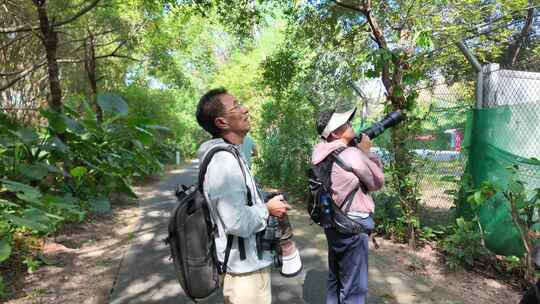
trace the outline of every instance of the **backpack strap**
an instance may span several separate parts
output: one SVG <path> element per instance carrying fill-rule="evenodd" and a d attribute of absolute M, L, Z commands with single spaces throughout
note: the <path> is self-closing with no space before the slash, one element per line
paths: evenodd
<path fill-rule="evenodd" d="M 368 192 L 367 188 L 361 180 L 359 176 L 355 173 L 353 169 L 350 165 L 343 161 L 343 159 L 339 155 L 348 147 L 340 147 L 327 156 L 332 161 L 339 165 L 343 169 L 354 174 L 358 179 L 358 186 L 351 191 L 346 197 L 340 207 L 345 213 L 348 213 L 352 204 L 354 197 L 359 189 L 362 189 L 363 192 L 366 193 Z"/>
<path fill-rule="evenodd" d="M 233 235 L 227 235 L 227 242 L 225 254 L 224 261 L 220 266 L 219 270 L 220 274 L 225 274 L 227 271 L 227 265 L 232 247 L 233 239 Z M 217 257 L 216 260 L 217 262 Z"/>
<path fill-rule="evenodd" d="M 341 147 L 341 148 L 334 150 L 331 155 L 335 161 L 340 167 L 346 171 L 353 173 L 359 180 L 359 186 L 365 194 L 369 191 L 368 190 L 364 183 L 360 180 L 360 178 L 349 164 L 345 163 L 341 157 L 339 155 L 342 151 L 346 149 L 345 147 Z"/>
<path fill-rule="evenodd" d="M 243 166 L 241 162 L 239 154 L 237 150 L 231 145 L 224 146 L 220 146 L 214 147 L 209 150 L 204 157 L 202 164 L 200 166 L 198 180 L 198 186 L 201 193 L 204 193 L 203 187 L 204 181 L 208 166 L 211 160 L 216 153 L 222 151 L 226 151 L 233 154 L 237 160 L 242 172 L 244 179 L 246 187 L 247 199 L 247 206 L 253 206 L 253 202 L 251 192 L 247 184 L 247 175 Z M 245 247 L 244 238 L 240 237 L 237 237 L 238 241 L 238 248 L 241 261 L 246 259 L 246 252 Z M 232 247 L 233 235 L 228 235 L 227 246 L 226 250 L 224 263 L 223 267 L 225 270 L 225 274 L 229 255 Z M 205 216 L 207 211 L 205 207 Z"/>

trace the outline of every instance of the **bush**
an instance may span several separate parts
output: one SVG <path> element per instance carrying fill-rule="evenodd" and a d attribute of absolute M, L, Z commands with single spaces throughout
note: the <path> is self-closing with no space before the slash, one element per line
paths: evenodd
<path fill-rule="evenodd" d="M 98 123 L 93 112 L 86 105 L 80 113 L 66 106 L 62 114 L 45 111 L 41 112 L 48 122 L 48 127 L 32 128 L 15 127 L 11 125 L 0 125 L 0 230 L 0 262 L 4 261 L 11 255 L 12 237 L 18 230 L 26 234 L 45 235 L 55 231 L 62 222 L 82 221 L 88 212 L 108 212 L 111 206 L 107 196 L 112 192 L 122 192 L 135 197 L 130 185 L 133 177 L 150 175 L 159 172 L 163 166 L 159 158 L 153 154 L 166 149 L 159 134 L 164 128 L 147 121 L 133 120 L 127 119 L 128 106 L 118 95 L 104 94 L 97 98 L 105 114 L 103 123 Z M 28 267 L 34 269 L 38 265 L 32 260 L 27 260 Z"/>
<path fill-rule="evenodd" d="M 135 124 L 153 124 L 166 127 L 157 134 L 162 142 L 166 143 L 167 147 L 180 151 L 183 158 L 192 157 L 194 156 L 199 145 L 207 136 L 197 123 L 195 116 L 196 107 L 198 100 L 197 93 L 189 89 L 184 90 L 174 89 L 151 89 L 134 85 L 126 87 L 121 94 L 129 106 L 130 111 L 127 117 L 128 122 Z"/>
<path fill-rule="evenodd" d="M 471 267 L 473 266 L 475 261 L 481 257 L 490 253 L 483 245 L 481 233 L 476 228 L 477 223 L 474 221 L 467 221 L 460 217 L 461 218 L 456 219 L 455 225 L 451 227 L 449 235 L 442 240 L 440 244 L 443 251 L 447 254 L 445 263 L 449 268 L 454 270 L 460 266 Z"/>

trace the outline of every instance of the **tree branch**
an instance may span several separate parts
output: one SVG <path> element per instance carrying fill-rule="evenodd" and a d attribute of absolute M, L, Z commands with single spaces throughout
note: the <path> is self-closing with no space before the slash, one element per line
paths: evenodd
<path fill-rule="evenodd" d="M 127 40 L 124 40 L 111 52 L 107 54 L 98 56 L 95 57 L 96 61 L 98 59 L 105 59 L 103 58 L 113 57 L 127 59 L 139 62 L 142 60 L 127 56 L 129 55 L 117 54 L 117 53 L 121 48 L 123 46 L 127 43 Z M 85 62 L 85 59 L 84 59 L 63 58 L 65 59 L 58 59 L 59 64 L 60 63 L 78 63 Z"/>
<path fill-rule="evenodd" d="M 47 64 L 47 60 L 43 60 L 42 62 L 37 64 L 30 67 L 25 70 L 21 71 L 19 76 L 13 79 L 5 85 L 0 87 L 0 92 L 6 90 L 25 77 L 36 70 Z"/>
<path fill-rule="evenodd" d="M 359 12 L 365 14 L 365 13 L 362 9 L 362 8 L 352 5 L 344 3 L 334 0 L 332 0 L 336 5 L 340 7 L 345 8 Z"/>
<path fill-rule="evenodd" d="M 0 50 L 6 49 L 15 43 L 26 38 L 30 36 L 32 34 L 28 34 L 24 35 L 21 35 L 15 39 L 12 40 L 3 45 L 0 46 Z"/>
<path fill-rule="evenodd" d="M 510 67 L 514 66 L 517 60 L 518 56 L 525 41 L 531 30 L 535 15 L 534 13 L 535 9 L 533 8 L 529 8 L 527 16 L 525 20 L 525 23 L 521 31 L 518 35 L 516 39 L 509 45 L 507 50 L 506 50 L 502 65 L 505 67 Z"/>
<path fill-rule="evenodd" d="M 94 0 L 94 1 L 82 9 L 71 17 L 65 20 L 58 22 L 52 22 L 51 27 L 58 27 L 72 22 L 88 12 L 94 8 L 101 0 Z M 0 34 L 5 34 L 21 32 L 27 32 L 41 29 L 39 25 L 32 25 L 24 24 L 22 25 L 0 28 Z"/>
<path fill-rule="evenodd" d="M 57 22 L 53 22 L 53 27 L 58 27 L 69 23 L 77 19 L 91 10 L 102 0 L 94 0 L 94 1 L 81 10 L 77 13 L 71 17 L 63 21 L 56 23 Z"/>

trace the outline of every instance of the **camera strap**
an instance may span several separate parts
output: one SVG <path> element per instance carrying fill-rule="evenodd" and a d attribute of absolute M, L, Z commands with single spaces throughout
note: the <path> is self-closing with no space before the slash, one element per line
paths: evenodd
<path fill-rule="evenodd" d="M 247 184 L 247 175 L 243 166 L 239 161 L 239 163 L 244 179 L 246 188 L 247 198 L 247 205 L 251 207 L 253 204 L 252 195 L 250 190 Z M 240 237 L 237 237 L 238 241 L 238 245 L 240 260 L 244 260 L 246 259 L 246 255 L 245 244 L 244 238 Z M 235 147 L 231 149 L 234 150 L 233 155 L 234 153 L 237 158 L 241 158 L 237 151 Z M 255 188 L 254 182 L 252 179 L 252 183 Z"/>

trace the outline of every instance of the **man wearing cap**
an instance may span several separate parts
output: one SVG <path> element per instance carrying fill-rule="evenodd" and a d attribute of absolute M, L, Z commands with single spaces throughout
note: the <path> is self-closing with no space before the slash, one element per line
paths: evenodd
<path fill-rule="evenodd" d="M 358 222 L 367 230 L 372 230 L 375 226 L 371 215 L 374 211 L 374 203 L 370 193 L 382 188 L 384 184 L 384 176 L 381 163 L 377 156 L 370 152 L 371 144 L 370 138 L 363 134 L 358 146 L 348 146 L 355 136 L 351 122 L 356 112 L 356 108 L 340 113 L 333 111 L 329 111 L 321 113 L 316 123 L 317 131 L 321 136 L 321 141 L 313 148 L 312 163 L 316 165 L 321 163 L 336 150 L 340 151 L 338 156 L 341 161 L 351 167 L 353 171 L 347 171 L 335 162 L 331 167 L 332 197 L 337 206 L 341 207 L 352 200 L 346 213 L 348 217 Z M 325 232 L 328 244 L 328 256 L 329 268 L 328 285 L 325 304 L 342 303 L 365 303 L 368 289 L 368 246 L 369 236 L 365 233 L 350 235 L 341 234 L 333 228 L 326 228 Z"/>

